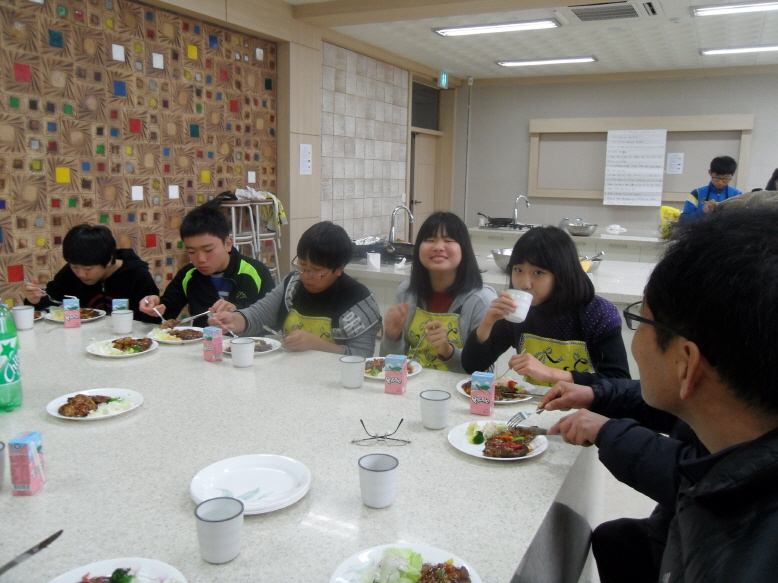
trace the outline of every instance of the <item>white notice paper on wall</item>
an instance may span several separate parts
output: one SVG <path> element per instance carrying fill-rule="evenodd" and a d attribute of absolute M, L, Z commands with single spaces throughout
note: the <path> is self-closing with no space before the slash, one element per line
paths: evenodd
<path fill-rule="evenodd" d="M 135 186 L 131 186 L 131 201 L 144 201 L 144 195 L 143 186 L 133 185 Z"/>
<path fill-rule="evenodd" d="M 312 175 L 312 144 L 300 144 L 300 175 Z"/>
<path fill-rule="evenodd" d="M 607 140 L 604 197 L 604 205 L 651 206 L 661 206 L 667 130 L 610 130 Z"/>
<path fill-rule="evenodd" d="M 168 188 L 168 198 L 171 199 L 178 199 L 180 198 L 179 187 L 178 185 L 169 185 Z"/>
<path fill-rule="evenodd" d="M 684 153 L 667 153 L 666 174 L 683 174 Z"/>

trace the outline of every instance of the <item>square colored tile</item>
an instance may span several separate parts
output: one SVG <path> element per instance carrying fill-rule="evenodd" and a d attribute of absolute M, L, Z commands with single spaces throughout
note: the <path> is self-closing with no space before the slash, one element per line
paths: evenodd
<path fill-rule="evenodd" d="M 121 215 L 117 215 L 119 214 L 115 215 L 114 214 L 113 221 L 114 219 L 114 223 L 120 223 L 121 221 Z"/>
<path fill-rule="evenodd" d="M 31 68 L 29 65 L 21 63 L 14 63 L 14 80 L 18 82 L 30 82 L 31 78 Z"/>
<path fill-rule="evenodd" d="M 222 68 L 219 72 L 220 80 L 224 82 L 230 81 L 229 80 L 229 70 L 227 69 Z"/>
<path fill-rule="evenodd" d="M 198 25 L 194 25 L 193 30 L 195 34 L 200 34 L 201 32 L 201 27 Z"/>
<path fill-rule="evenodd" d="M 100 214 L 99 222 L 102 224 L 107 224 L 109 219 L 108 215 L 104 214 L 102 214 L 101 216 Z"/>
<path fill-rule="evenodd" d="M 47 145 L 47 151 L 50 153 L 54 153 L 58 152 L 58 145 L 56 141 L 49 141 Z"/>
<path fill-rule="evenodd" d="M 206 75 L 206 82 L 207 84 L 211 84 L 212 82 L 212 78 L 209 74 L 207 77 Z"/>
<path fill-rule="evenodd" d="M 114 80 L 113 87 L 114 95 L 118 97 L 126 97 L 127 94 L 126 83 L 122 81 Z"/>
<path fill-rule="evenodd" d="M 156 247 L 157 242 L 157 238 L 156 234 L 147 234 L 145 238 L 145 247 L 147 248 L 151 248 Z"/>
<path fill-rule="evenodd" d="M 19 282 L 23 281 L 24 277 L 24 267 L 21 265 L 10 265 L 7 269 L 7 282 Z"/>
<path fill-rule="evenodd" d="M 65 114 L 72 115 L 73 113 L 73 108 L 71 105 L 67 104 L 66 103 L 63 107 L 63 111 Z"/>
<path fill-rule="evenodd" d="M 102 80 L 102 73 L 100 72 L 95 72 L 93 76 L 95 82 L 101 82 Z"/>
<path fill-rule="evenodd" d="M 57 8 L 57 12 L 58 16 L 63 17 L 67 16 L 67 7 L 66 7 L 62 5 L 58 5 Z"/>
<path fill-rule="evenodd" d="M 211 179 L 211 172 L 207 170 L 202 170 L 200 173 L 200 182 L 204 184 L 210 183 Z"/>
<path fill-rule="evenodd" d="M 52 102 L 47 102 L 46 105 L 46 112 L 49 113 L 55 113 L 56 111 L 56 104 Z"/>
<path fill-rule="evenodd" d="M 168 148 L 163 148 L 163 156 L 167 157 L 170 156 L 170 149 Z"/>
<path fill-rule="evenodd" d="M 40 141 L 35 139 L 31 139 L 33 140 L 30 140 L 30 148 L 36 150 L 40 149 L 41 145 Z"/>
<path fill-rule="evenodd" d="M 198 47 L 195 45 L 190 45 L 192 44 L 188 45 L 187 46 L 187 57 L 192 60 L 197 59 L 198 55 Z"/>
<path fill-rule="evenodd" d="M 105 153 L 105 146 L 101 144 L 96 146 L 96 154 L 100 155 L 104 155 Z"/>
<path fill-rule="evenodd" d="M 82 167 L 82 171 L 84 171 L 88 172 L 90 169 L 90 164 L 91 163 L 83 161 L 81 165 Z"/>
<path fill-rule="evenodd" d="M 77 19 L 75 20 L 83 21 L 84 17 L 83 11 L 81 10 L 75 10 L 74 13 L 74 17 Z"/>
<path fill-rule="evenodd" d="M 106 167 L 105 163 L 101 162 L 100 161 L 97 165 L 97 168 L 99 172 L 104 172 Z"/>
<path fill-rule="evenodd" d="M 239 104 L 238 100 L 232 99 L 229 102 L 229 110 L 232 112 L 238 112 L 239 110 Z"/>
<path fill-rule="evenodd" d="M 58 245 L 62 243 L 62 237 L 60 236 L 55 236 L 54 239 L 54 244 Z"/>
<path fill-rule="evenodd" d="M 40 171 L 42 168 L 42 164 L 41 160 L 32 160 L 30 163 L 31 170 L 36 171 Z"/>
<path fill-rule="evenodd" d="M 70 198 L 68 201 L 68 205 L 70 208 L 74 208 L 77 207 L 77 202 L 78 202 L 76 198 Z"/>
<path fill-rule="evenodd" d="M 34 222 L 35 229 L 36 228 L 41 228 L 45 227 L 45 219 L 41 217 L 37 217 Z"/>
<path fill-rule="evenodd" d="M 9 106 L 14 108 L 18 108 L 20 104 L 20 101 L 18 97 L 10 97 L 9 100 Z"/>
<path fill-rule="evenodd" d="M 5 210 L 6 208 L 6 202 L 4 199 L 0 199 L 0 210 Z"/>
<path fill-rule="evenodd" d="M 129 213 L 127 217 L 128 222 L 135 222 L 135 214 L 133 213 Z"/>
<path fill-rule="evenodd" d="M 197 138 L 200 136 L 200 126 L 197 124 L 190 124 L 189 128 L 190 136 L 190 137 Z"/>
<path fill-rule="evenodd" d="M 217 35 L 209 35 L 208 40 L 209 38 L 209 47 L 213 49 L 217 49 L 218 47 L 218 39 Z"/>
<path fill-rule="evenodd" d="M 50 132 L 56 132 L 57 130 L 57 124 L 54 122 L 47 122 L 47 131 Z"/>
<path fill-rule="evenodd" d="M 53 199 L 52 198 L 51 203 L 52 208 L 59 208 L 61 203 L 60 199 Z"/>
<path fill-rule="evenodd" d="M 57 183 L 69 183 L 71 178 L 70 173 L 70 169 L 66 167 L 56 167 L 55 172 L 55 179 Z"/>
<path fill-rule="evenodd" d="M 64 36 L 62 31 L 52 29 L 48 29 L 48 42 L 51 47 L 58 48 L 64 48 Z"/>
<path fill-rule="evenodd" d="M 165 164 L 164 167 L 164 172 L 166 172 L 167 173 L 171 171 L 171 166 L 169 164 Z"/>
<path fill-rule="evenodd" d="M 142 123 L 140 119 L 134 118 L 130 118 L 129 123 L 129 131 L 133 133 L 141 133 L 142 129 Z"/>

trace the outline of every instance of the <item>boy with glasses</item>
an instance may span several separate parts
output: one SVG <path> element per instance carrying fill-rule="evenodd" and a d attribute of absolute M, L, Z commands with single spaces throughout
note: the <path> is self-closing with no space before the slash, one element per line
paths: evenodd
<path fill-rule="evenodd" d="M 291 262 L 294 269 L 267 297 L 244 309 L 216 314 L 208 323 L 244 336 L 264 335 L 266 328 L 281 329 L 283 335 L 282 344 L 287 350 L 296 351 L 318 350 L 331 353 L 372 357 L 381 320 L 379 308 L 372 291 L 343 272 L 352 255 L 351 239 L 343 228 L 328 221 L 315 224 L 303 233 L 297 245 L 297 257 Z"/>
<path fill-rule="evenodd" d="M 713 159 L 710 165 L 709 173 L 711 180 L 708 185 L 694 189 L 687 198 L 682 212 L 680 216 L 680 221 L 701 217 L 713 210 L 717 204 L 742 193 L 741 191 L 728 185 L 737 169 L 737 162 L 729 156 L 721 156 Z"/>

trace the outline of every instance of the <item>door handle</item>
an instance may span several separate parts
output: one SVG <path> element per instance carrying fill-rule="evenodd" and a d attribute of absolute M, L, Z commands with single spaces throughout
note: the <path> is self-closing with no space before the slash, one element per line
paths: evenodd
<path fill-rule="evenodd" d="M 420 204 L 424 201 L 418 200 L 410 200 L 411 204 Z"/>

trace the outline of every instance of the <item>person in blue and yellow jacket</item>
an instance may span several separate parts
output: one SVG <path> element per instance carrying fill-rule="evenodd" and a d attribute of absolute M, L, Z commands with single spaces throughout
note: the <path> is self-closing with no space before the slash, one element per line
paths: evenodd
<path fill-rule="evenodd" d="M 712 211 L 717 204 L 740 194 L 741 190 L 728 186 L 737 168 L 737 162 L 729 156 L 721 156 L 713 159 L 710 165 L 709 173 L 711 180 L 708 185 L 694 189 L 687 198 L 679 220 L 683 221 L 694 218 L 699 218 Z"/>
<path fill-rule="evenodd" d="M 232 245 L 229 220 L 218 209 L 220 201 L 216 199 L 196 208 L 186 215 L 180 227 L 180 235 L 190 260 L 189 264 L 181 268 L 167 287 L 162 297 L 148 296 L 141 301 L 139 307 L 142 312 L 155 316 L 154 307 L 162 314 L 175 319 L 188 304 L 190 314 L 194 315 L 209 311 L 216 313 L 245 308 L 262 298 L 274 288 L 274 282 L 269 270 L 261 261 L 240 254 Z M 203 316 L 194 321 L 194 326 L 207 326 L 207 317 Z"/>

